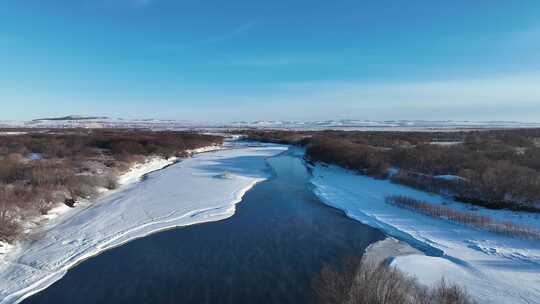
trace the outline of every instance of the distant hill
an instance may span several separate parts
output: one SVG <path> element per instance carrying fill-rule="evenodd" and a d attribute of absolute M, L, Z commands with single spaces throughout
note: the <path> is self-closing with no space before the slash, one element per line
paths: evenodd
<path fill-rule="evenodd" d="M 223 122 L 201 122 L 185 120 L 141 119 L 112 118 L 101 116 L 90 116 L 71 115 L 62 117 L 41 118 L 30 121 L 8 122 L 0 120 L 0 126 L 7 127 L 74 128 L 147 128 L 156 130 L 203 129 L 242 129 L 246 128 L 263 129 L 319 130 L 329 129 L 338 130 L 392 131 L 437 130 L 463 129 L 467 130 L 480 129 L 523 128 L 540 128 L 540 123 L 503 121 L 485 121 L 481 122 L 471 121 L 434 121 L 412 120 L 365 120 L 345 119 L 310 121 L 270 120 Z"/>
<path fill-rule="evenodd" d="M 104 119 L 108 119 L 108 117 L 100 116 L 86 116 L 74 115 L 71 115 L 62 117 L 45 118 L 35 119 L 32 121 L 61 121 L 80 120 L 85 120 Z"/>

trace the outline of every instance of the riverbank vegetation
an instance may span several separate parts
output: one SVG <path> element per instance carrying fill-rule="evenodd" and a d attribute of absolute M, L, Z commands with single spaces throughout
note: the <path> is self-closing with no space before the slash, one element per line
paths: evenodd
<path fill-rule="evenodd" d="M 117 177 L 136 163 L 142 162 L 151 156 L 167 158 L 175 156 L 185 156 L 188 150 L 222 143 L 222 137 L 183 132 L 157 132 L 142 130 L 101 129 L 97 130 L 77 129 L 53 130 L 13 130 L 0 136 L 0 241 L 11 242 L 20 234 L 25 218 L 47 213 L 53 205 L 62 202 L 72 207 L 77 200 L 90 198 L 98 194 L 101 189 L 114 189 L 117 185 Z"/>
<path fill-rule="evenodd" d="M 408 197 L 407 196 L 391 196 L 386 198 L 386 202 L 397 206 L 403 208 L 411 210 L 433 217 L 452 221 L 495 233 L 517 238 L 533 240 L 540 240 L 540 230 L 534 228 L 521 225 L 508 221 L 498 221 L 486 215 L 480 215 L 470 212 L 461 211 Z"/>
<path fill-rule="evenodd" d="M 508 209 L 518 211 L 540 212 L 540 129 L 497 130 L 433 132 L 357 131 L 271 131 L 247 130 L 248 139 L 301 145 L 306 147 L 306 155 L 312 161 L 333 164 L 378 178 L 386 179 L 415 188 L 451 197 L 461 201 L 494 209 Z"/>
<path fill-rule="evenodd" d="M 318 276 L 314 279 L 312 284 L 315 296 L 315 303 L 326 304 L 363 304 L 367 303 L 374 304 L 471 304 L 475 303 L 464 289 L 457 285 L 448 283 L 443 280 L 431 287 L 422 286 L 413 278 L 406 275 L 396 268 L 378 264 L 369 263 L 357 258 L 346 258 L 340 268 L 325 265 Z"/>

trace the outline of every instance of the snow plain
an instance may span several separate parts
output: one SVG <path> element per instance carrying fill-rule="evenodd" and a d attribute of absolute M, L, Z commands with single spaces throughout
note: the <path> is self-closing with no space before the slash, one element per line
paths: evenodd
<path fill-rule="evenodd" d="M 83 260 L 96 255 L 103 251 L 149 234 L 170 228 L 226 219 L 235 213 L 235 204 L 239 202 L 245 193 L 257 183 L 267 179 L 271 173 L 265 159 L 287 151 L 287 146 L 271 145 L 262 145 L 257 147 L 240 147 L 196 155 L 167 168 L 147 175 L 142 182 L 127 184 L 117 191 L 111 193 L 82 209 L 75 209 L 56 218 L 34 235 L 34 240 L 10 252 L 0 262 L 0 304 L 17 303 L 27 297 L 44 289 L 59 279 L 72 267 Z"/>
<path fill-rule="evenodd" d="M 391 264 L 416 277 L 421 283 L 429 285 L 442 278 L 463 285 L 481 303 L 540 303 L 540 241 L 514 239 L 439 219 L 430 217 L 386 203 L 385 198 L 391 195 L 403 195 L 438 204 L 445 203 L 445 207 L 467 210 L 470 206 L 456 202 L 447 202 L 443 197 L 419 191 L 384 180 L 378 180 L 335 167 L 318 164 L 312 168 L 313 176 L 311 182 L 314 186 L 314 192 L 324 203 L 344 211 L 347 216 L 384 231 L 391 236 L 404 241 L 428 254 L 412 254 L 395 257 Z M 478 208 L 475 212 L 489 215 L 494 218 L 532 226 L 536 228 L 540 227 L 540 219 L 538 215 L 505 211 L 497 211 Z"/>

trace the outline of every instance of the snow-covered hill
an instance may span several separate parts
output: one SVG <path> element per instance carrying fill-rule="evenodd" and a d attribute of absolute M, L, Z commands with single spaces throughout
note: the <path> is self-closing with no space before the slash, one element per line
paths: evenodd
<path fill-rule="evenodd" d="M 169 129 L 174 130 L 197 129 L 239 129 L 246 128 L 269 129 L 314 130 L 328 129 L 351 130 L 393 130 L 397 131 L 416 130 L 437 130 L 470 129 L 513 128 L 527 128 L 540 127 L 540 123 L 505 121 L 485 121 L 481 122 L 471 121 L 438 121 L 416 120 L 387 120 L 381 121 L 345 119 L 338 120 L 306 121 L 263 120 L 253 121 L 217 122 L 206 122 L 183 120 L 145 119 L 128 119 L 72 115 L 56 118 L 45 118 L 28 121 L 0 121 L 0 127 L 48 128 L 147 128 L 159 130 Z"/>

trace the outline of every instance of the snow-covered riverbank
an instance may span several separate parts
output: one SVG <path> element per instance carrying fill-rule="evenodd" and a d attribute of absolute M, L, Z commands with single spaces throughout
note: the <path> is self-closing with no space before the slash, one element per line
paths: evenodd
<path fill-rule="evenodd" d="M 396 257 L 391 264 L 416 276 L 422 283 L 429 284 L 443 277 L 464 286 L 482 303 L 540 303 L 540 242 L 514 239 L 423 215 L 410 210 L 406 210 L 386 203 L 385 198 L 391 195 L 403 195 L 434 203 L 442 203 L 443 198 L 383 180 L 378 180 L 331 166 L 316 165 L 313 169 L 312 183 L 315 192 L 323 202 L 344 211 L 348 216 L 371 226 L 381 229 L 392 236 L 405 241 L 433 255 L 410 254 Z M 480 208 L 476 212 L 489 215 L 494 218 L 507 220 L 540 228 L 540 219 L 538 215 L 489 210 Z M 448 207 L 464 210 L 468 206 L 453 201 Z"/>
<path fill-rule="evenodd" d="M 45 288 L 62 277 L 68 269 L 80 261 L 133 239 L 145 236 L 151 233 L 174 227 L 224 219 L 234 214 L 235 204 L 239 202 L 246 191 L 269 176 L 265 159 L 285 151 L 288 147 L 273 145 L 257 147 L 246 147 L 196 155 L 166 169 L 150 174 L 144 182 L 129 184 L 84 208 L 71 210 L 69 215 L 62 215 L 55 219 L 54 224 L 47 225 L 35 236 L 35 240 L 8 254 L 4 262 L 0 262 L 0 303 L 14 303 Z"/>
<path fill-rule="evenodd" d="M 158 156 L 152 156 L 147 158 L 144 162 L 137 163 L 117 177 L 119 189 L 110 190 L 105 188 L 100 188 L 96 190 L 100 193 L 100 198 L 110 194 L 121 190 L 128 185 L 138 181 L 147 174 L 167 167 L 180 160 L 176 157 L 166 158 Z M 23 225 L 25 234 L 33 234 L 36 230 L 40 230 L 45 226 L 51 226 L 55 225 L 59 217 L 68 217 L 72 214 L 91 205 L 92 201 L 88 199 L 80 199 L 75 208 L 69 207 L 61 201 L 54 206 L 45 214 L 30 218 L 25 219 Z M 4 260 L 7 254 L 14 250 L 17 250 L 21 243 L 11 244 L 0 241 L 0 263 Z M 211 145 L 191 150 L 187 150 L 186 153 L 191 156 L 200 153 L 210 152 L 222 149 L 223 145 Z"/>
<path fill-rule="evenodd" d="M 173 164 L 178 161 L 177 157 L 166 158 L 160 157 L 151 157 L 143 163 L 137 164 L 124 173 L 118 178 L 118 182 L 121 186 L 135 182 L 139 180 L 143 176 L 147 174 L 164 168 Z M 193 155 L 201 153 L 210 152 L 219 150 L 223 148 L 221 145 L 213 145 L 185 151 L 189 155 Z"/>
<path fill-rule="evenodd" d="M 66 218 L 77 212 L 90 206 L 92 201 L 84 199 L 79 200 L 74 208 L 68 206 L 62 202 L 57 202 L 46 214 L 24 219 L 23 225 L 25 235 L 32 235 L 41 230 L 46 229 L 55 225 Z M 129 185 L 138 181 L 147 174 L 164 168 L 175 163 L 178 159 L 175 157 L 169 159 L 161 157 L 156 156 L 148 158 L 143 162 L 135 164 L 128 170 L 117 177 L 119 189 L 109 190 L 105 188 L 100 188 L 96 190 L 100 193 L 100 200 L 106 196 L 121 190 Z M 12 251 L 16 251 L 20 252 L 21 248 L 26 241 L 22 240 L 14 244 L 0 242 L 0 268 L 2 263 Z M 218 146 L 205 147 L 201 152 L 206 152 L 205 149 L 218 149 Z"/>

